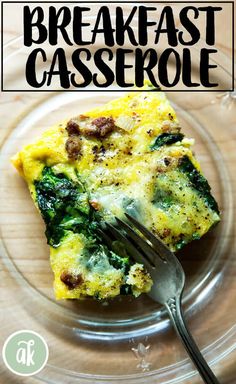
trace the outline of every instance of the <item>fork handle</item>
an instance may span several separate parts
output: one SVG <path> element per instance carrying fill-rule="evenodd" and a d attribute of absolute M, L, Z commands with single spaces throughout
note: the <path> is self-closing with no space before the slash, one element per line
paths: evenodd
<path fill-rule="evenodd" d="M 178 335 L 182 341 L 192 361 L 196 367 L 203 380 L 207 384 L 219 384 L 219 382 L 210 368 L 200 351 L 196 344 L 185 323 L 182 311 L 181 304 L 181 297 L 176 297 L 171 299 L 165 304 Z"/>

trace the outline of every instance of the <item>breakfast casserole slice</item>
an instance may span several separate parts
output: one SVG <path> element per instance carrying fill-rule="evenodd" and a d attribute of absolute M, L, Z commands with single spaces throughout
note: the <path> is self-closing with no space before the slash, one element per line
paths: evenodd
<path fill-rule="evenodd" d="M 26 181 L 33 199 L 46 225 L 46 235 L 50 250 L 50 259 L 55 278 L 54 285 L 56 299 L 93 297 L 100 299 L 112 298 L 120 294 L 132 294 L 136 296 L 151 289 L 152 282 L 150 276 L 142 265 L 132 260 L 120 244 L 115 242 L 112 252 L 104 245 L 97 230 L 103 221 L 114 221 L 114 216 L 124 218 L 125 211 L 134 216 L 169 246 L 172 251 L 176 251 L 194 239 L 198 239 L 220 220 L 217 204 L 211 194 L 209 184 L 200 171 L 200 167 L 191 150 L 191 140 L 184 137 L 174 111 L 163 92 L 133 92 L 100 107 L 54 126 L 46 131 L 35 143 L 26 146 L 11 160 Z"/>

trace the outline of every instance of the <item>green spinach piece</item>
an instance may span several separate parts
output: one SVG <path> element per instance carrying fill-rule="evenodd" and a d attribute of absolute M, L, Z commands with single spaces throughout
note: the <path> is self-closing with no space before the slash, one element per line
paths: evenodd
<path fill-rule="evenodd" d="M 183 140 L 184 136 L 182 133 L 163 133 L 156 137 L 156 138 L 154 142 L 150 147 L 150 148 L 152 151 L 157 149 L 165 145 L 170 145 Z"/>
<path fill-rule="evenodd" d="M 54 247 L 58 247 L 67 230 L 77 233 L 82 231 L 91 232 L 91 228 L 94 226 L 93 219 L 93 213 L 90 207 L 87 194 L 79 181 L 77 183 L 70 180 L 63 174 L 55 174 L 50 167 L 45 167 L 43 170 L 41 179 L 34 182 L 38 205 L 46 225 L 46 231 L 45 233 L 49 244 Z"/>
<path fill-rule="evenodd" d="M 176 199 L 171 190 L 165 190 L 160 186 L 158 185 L 158 181 L 156 185 L 153 198 L 152 203 L 157 207 L 164 210 L 169 209 L 172 205 L 176 203 Z"/>
<path fill-rule="evenodd" d="M 127 273 L 129 269 L 129 259 L 121 254 L 119 255 L 109 249 L 105 246 L 96 231 L 99 224 L 100 218 L 98 213 L 92 209 L 89 203 L 89 197 L 85 188 L 78 178 L 78 182 L 70 181 L 63 173 L 55 174 L 50 167 L 44 167 L 42 174 L 41 179 L 34 182 L 36 193 L 38 206 L 46 225 L 46 229 L 45 233 L 49 244 L 55 248 L 59 246 L 64 236 L 70 231 L 77 233 L 83 233 L 86 237 L 86 243 L 84 251 L 84 255 L 86 262 L 87 269 L 96 269 L 101 271 L 108 269 L 110 265 L 117 269 L 123 269 L 124 273 Z"/>
<path fill-rule="evenodd" d="M 85 263 L 87 269 L 91 271 L 96 271 L 101 273 L 107 270 L 112 266 L 116 269 L 122 269 L 125 275 L 129 270 L 129 258 L 117 254 L 111 250 L 105 245 L 100 243 L 98 239 L 94 238 L 92 241 L 88 241 L 83 251 L 83 259 Z"/>
<path fill-rule="evenodd" d="M 179 169 L 186 174 L 193 188 L 195 188 L 199 193 L 205 201 L 210 208 L 218 214 L 219 214 L 219 209 L 217 203 L 214 198 L 211 194 L 211 188 L 208 182 L 204 176 L 196 169 L 191 161 L 187 155 L 186 155 L 180 159 L 179 165 Z"/>
<path fill-rule="evenodd" d="M 125 274 L 128 273 L 129 267 L 129 258 L 127 257 L 121 257 L 119 256 L 115 253 L 111 251 L 109 253 L 108 259 L 109 257 L 109 262 L 114 268 L 119 269 L 123 269 L 123 270 Z"/>

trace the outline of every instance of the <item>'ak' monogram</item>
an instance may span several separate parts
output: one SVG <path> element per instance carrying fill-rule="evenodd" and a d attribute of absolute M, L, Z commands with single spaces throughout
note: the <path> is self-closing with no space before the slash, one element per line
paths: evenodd
<path fill-rule="evenodd" d="M 36 374 L 42 370 L 47 363 L 48 358 L 49 354 L 48 346 L 46 342 L 42 336 L 38 333 L 34 331 L 30 330 L 20 330 L 11 334 L 6 340 L 3 346 L 2 353 L 3 360 L 7 368 L 13 373 L 20 376 L 32 376 Z"/>
<path fill-rule="evenodd" d="M 29 340 L 28 342 L 24 341 L 22 341 L 18 342 L 18 345 L 24 345 L 24 346 L 18 349 L 16 355 L 16 359 L 18 363 L 28 366 L 35 365 L 33 358 L 35 351 L 30 347 L 33 347 L 35 343 L 34 340 Z"/>

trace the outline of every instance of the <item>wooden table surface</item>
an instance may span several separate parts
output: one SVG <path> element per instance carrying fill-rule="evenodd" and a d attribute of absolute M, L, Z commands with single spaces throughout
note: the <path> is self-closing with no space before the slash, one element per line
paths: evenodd
<path fill-rule="evenodd" d="M 223 154 L 230 173 L 231 183 L 234 189 L 234 202 L 236 195 L 236 114 L 236 101 L 232 98 L 227 98 L 227 94 L 218 99 L 221 101 L 225 100 L 226 105 L 225 110 L 229 117 L 229 124 L 217 132 L 216 143 Z M 1 268 L 0 273 L 0 300 L 1 306 L 0 319 L 5 325 L 6 321 L 6 314 L 12 301 L 8 292 L 11 288 L 14 280 L 8 276 L 7 268 L 5 264 L 0 264 Z M 231 58 L 232 52 L 232 25 L 225 22 L 225 17 L 219 17 L 217 20 L 217 34 L 216 38 L 218 48 L 225 54 Z M 12 12 L 13 8 L 4 10 L 4 27 L 3 31 L 5 43 L 19 36 L 22 31 L 22 23 L 17 12 Z M 1 116 L 0 141 L 3 142 L 7 137 L 12 127 L 7 127 L 7 114 L 9 111 L 8 101 L 9 95 L 5 94 L 0 94 L 0 110 Z M 25 383 L 29 384 L 36 382 L 32 379 L 28 378 L 17 378 L 11 374 L 3 367 L 3 374 L 0 383 L 4 384 Z M 223 384 L 236 384 L 236 359 L 235 364 L 231 361 L 229 367 L 229 372 L 225 374 Z M 231 285 L 228 294 L 234 296 L 236 301 L 236 260 L 232 267 Z M 17 239 L 17 235 L 14 231 L 8 236 L 13 239 L 11 242 L 12 251 L 17 250 L 20 244 L 24 244 L 24 239 Z M 15 197 L 9 190 L 9 203 L 1 201 L 1 204 L 5 205 L 9 204 L 9 207 L 2 210 L 5 214 L 10 209 L 11 199 Z M 9 216 L 9 223 L 5 219 L 0 220 L 6 228 L 12 228 L 11 220 L 15 220 Z M 28 223 L 27 229 L 34 239 L 34 223 Z M 42 239 L 35 238 L 31 251 L 34 252 Z M 2 330 L 1 341 L 4 341 L 9 331 L 6 326 Z M 42 289 L 47 289 L 47 282 L 42 279 Z M 204 21 L 202 18 L 199 23 L 200 28 L 203 28 Z M 47 341 L 50 343 L 51 338 L 50 333 L 47 333 Z M 190 380 L 188 384 L 195 384 L 194 380 Z M 20 96 L 16 94 L 13 96 L 20 100 Z M 22 194 L 22 202 L 27 196 Z M 48 268 L 46 264 L 42 267 L 40 263 L 40 268 Z M 19 300 L 24 300 L 20 293 Z M 44 328 L 38 327 L 39 332 Z M 58 357 L 58 363 L 60 363 L 60 357 Z M 225 306 L 226 311 L 230 309 Z M 37 97 L 32 95 L 32 99 Z M 14 111 L 9 112 L 14 115 Z M 22 252 L 22 258 L 24 258 L 23 251 Z M 34 317 L 38 317 L 37 312 Z M 234 218 L 236 212 L 234 210 Z M 175 4 L 171 1 L 170 4 Z M 200 381 L 195 382 L 200 384 Z M 4 169 L 2 171 L 4 176 Z M 41 229 L 43 232 L 43 225 Z"/>

